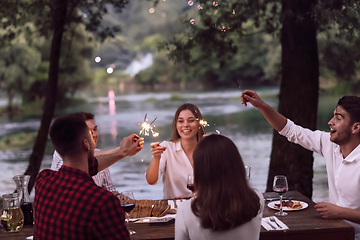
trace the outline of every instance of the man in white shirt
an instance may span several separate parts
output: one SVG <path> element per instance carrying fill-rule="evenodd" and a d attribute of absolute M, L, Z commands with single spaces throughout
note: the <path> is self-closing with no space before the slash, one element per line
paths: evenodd
<path fill-rule="evenodd" d="M 315 131 L 310 130 L 297 125 L 273 109 L 260 98 L 255 91 L 246 90 L 241 94 L 242 102 L 246 107 L 248 102 L 258 109 L 274 129 L 287 138 L 291 142 L 298 144 L 311 151 L 315 151 L 325 157 L 329 189 L 329 203 L 323 202 L 317 203 L 315 207 L 322 217 L 328 219 L 346 219 L 355 229 L 355 239 L 360 240 L 360 225 L 355 223 L 360 223 L 360 118 L 360 97 L 350 96 L 345 96 L 340 99 L 336 108 L 332 119 L 328 122 L 331 132 Z"/>
<path fill-rule="evenodd" d="M 119 193 L 116 189 L 112 181 L 110 174 L 109 168 L 105 168 L 105 169 L 99 172 L 94 177 L 93 175 L 93 179 L 96 185 L 111 192 L 115 195 L 119 197 Z M 80 112 L 81 115 L 85 121 L 92 133 L 93 139 L 95 143 L 95 147 L 96 147 L 99 135 L 97 130 L 97 126 L 94 121 L 94 115 L 90 113 Z M 57 171 L 60 169 L 63 164 L 63 160 L 58 152 L 55 150 L 53 155 L 52 166 L 51 164 L 51 169 Z M 97 154 L 104 153 L 104 151 L 100 151 L 99 149 L 95 149 L 95 156 L 96 158 Z"/>

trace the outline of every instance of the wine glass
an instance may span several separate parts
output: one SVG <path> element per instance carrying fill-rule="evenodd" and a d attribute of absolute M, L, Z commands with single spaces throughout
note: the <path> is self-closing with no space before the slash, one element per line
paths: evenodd
<path fill-rule="evenodd" d="M 121 205 L 126 214 L 126 225 L 130 235 L 132 235 L 136 233 L 135 231 L 129 229 L 129 213 L 134 209 L 135 205 L 135 199 L 133 195 L 133 192 L 129 191 L 125 191 L 120 193 L 120 199 Z"/>
<path fill-rule="evenodd" d="M 194 175 L 193 174 L 189 174 L 187 178 L 187 189 L 191 190 L 193 194 L 195 192 L 194 177 Z"/>
<path fill-rule="evenodd" d="M 283 212 L 283 208 L 282 203 L 283 194 L 288 191 L 288 185 L 286 176 L 282 175 L 277 175 L 274 177 L 273 186 L 273 191 L 277 193 L 279 193 L 278 194 L 280 198 L 280 211 L 275 213 L 275 215 L 280 216 L 285 216 L 288 214 L 285 212 Z"/>

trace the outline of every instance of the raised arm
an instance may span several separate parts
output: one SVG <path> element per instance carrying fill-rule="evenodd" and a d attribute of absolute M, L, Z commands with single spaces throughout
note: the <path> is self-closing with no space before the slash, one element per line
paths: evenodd
<path fill-rule="evenodd" d="M 143 149 L 144 139 L 135 134 L 131 134 L 130 136 L 124 137 L 120 143 L 119 147 L 112 149 L 99 151 L 95 151 L 94 154 L 98 161 L 98 171 L 100 171 L 110 166 L 119 160 L 127 156 L 132 156 L 136 154 Z"/>
<path fill-rule="evenodd" d="M 260 111 L 265 118 L 274 129 L 279 132 L 280 131 L 284 128 L 287 122 L 287 119 L 282 115 L 276 111 L 262 100 L 255 91 L 250 90 L 246 90 L 242 92 L 241 97 L 242 98 L 241 103 L 247 106 L 247 102 L 249 102 Z"/>
<path fill-rule="evenodd" d="M 150 144 L 151 146 L 151 151 L 153 155 L 152 159 L 147 169 L 146 174 L 146 179 L 149 184 L 152 185 L 157 183 L 158 179 L 159 166 L 160 162 L 161 155 L 166 149 L 166 147 L 161 146 L 159 142 L 155 142 Z"/>

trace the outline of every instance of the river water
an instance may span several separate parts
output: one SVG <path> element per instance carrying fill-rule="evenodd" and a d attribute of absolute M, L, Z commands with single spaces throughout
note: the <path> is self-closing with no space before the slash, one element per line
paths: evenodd
<path fill-rule="evenodd" d="M 239 150 L 246 165 L 252 166 L 250 184 L 261 191 L 265 191 L 271 150 L 272 129 L 257 110 L 251 106 L 246 107 L 240 104 L 241 91 L 237 89 L 211 92 L 191 93 L 157 93 L 131 94 L 116 96 L 110 98 L 106 96 L 86 99 L 86 103 L 65 109 L 67 113 L 79 111 L 91 112 L 95 114 L 95 119 L 99 133 L 98 149 L 108 149 L 118 146 L 122 138 L 132 133 L 139 133 L 140 129 L 139 123 L 143 121 L 146 113 L 149 122 L 156 118 L 155 129 L 159 134 L 158 138 L 145 136 L 144 149 L 136 155 L 121 160 L 110 167 L 112 179 L 118 191 L 132 190 L 137 199 L 162 199 L 162 183 L 160 182 L 156 185 L 148 185 L 145 179 L 144 174 L 152 156 L 150 150 L 150 142 L 168 140 L 171 136 L 171 125 L 173 116 L 177 108 L 185 102 L 190 102 L 198 106 L 204 118 L 210 124 L 206 129 L 206 133 L 217 132 L 217 131 L 233 140 Z M 0 162 L 2 170 L 0 177 L 0 195 L 14 191 L 15 185 L 12 179 L 13 175 L 23 174 L 26 170 L 31 149 L 19 151 L 0 149 Z M 19 117 L 11 120 L 0 118 L 0 137 L 21 132 L 34 132 L 40 127 L 40 120 L 36 118 L 25 118 Z M 327 182 L 324 158 L 315 153 L 314 174 L 314 189 L 313 198 L 315 202 L 328 200 Z M 43 160 L 41 169 L 50 168 L 52 155 L 47 153 Z M 270 95 L 278 93 L 278 89 L 258 89 L 259 94 Z M 270 98 L 265 101 L 275 108 L 277 105 L 277 98 Z M 30 194 L 34 197 L 34 191 Z"/>

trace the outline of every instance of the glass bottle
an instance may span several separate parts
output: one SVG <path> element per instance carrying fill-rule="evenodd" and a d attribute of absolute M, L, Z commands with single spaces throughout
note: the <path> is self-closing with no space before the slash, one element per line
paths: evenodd
<path fill-rule="evenodd" d="M 31 202 L 30 197 L 28 190 L 28 184 L 30 179 L 30 175 L 18 175 L 13 177 L 14 180 L 16 184 L 17 193 L 19 194 L 19 198 L 20 206 L 24 215 L 24 226 L 29 225 L 33 225 L 33 206 Z"/>
<path fill-rule="evenodd" d="M 5 232 L 17 232 L 21 230 L 23 226 L 24 222 L 24 216 L 20 207 L 19 198 L 19 197 L 18 193 L 13 193 L 9 194 L 6 194 L 2 195 L 3 201 L 3 208 L 0 219 L 1 219 L 1 224 Z"/>

